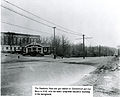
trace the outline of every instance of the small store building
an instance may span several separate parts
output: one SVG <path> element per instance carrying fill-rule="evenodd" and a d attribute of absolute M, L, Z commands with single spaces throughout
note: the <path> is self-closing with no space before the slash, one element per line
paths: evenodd
<path fill-rule="evenodd" d="M 26 54 L 42 54 L 43 55 L 50 54 L 50 47 L 49 46 L 45 46 L 41 44 L 34 42 L 25 46 L 24 51 Z"/>

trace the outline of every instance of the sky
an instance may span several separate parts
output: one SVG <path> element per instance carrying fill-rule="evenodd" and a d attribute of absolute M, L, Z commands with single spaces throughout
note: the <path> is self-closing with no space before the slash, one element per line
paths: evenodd
<path fill-rule="evenodd" d="M 86 45 L 100 45 L 113 47 L 117 47 L 120 43 L 120 0 L 6 0 L 26 10 L 31 12 L 40 17 L 56 24 L 71 30 L 75 32 L 68 32 L 66 33 L 62 31 L 56 29 L 56 35 L 62 36 L 63 35 L 69 39 L 72 43 L 80 43 L 83 41 L 80 39 L 82 34 L 85 34 L 85 37 L 93 37 L 90 39 L 86 39 L 85 41 Z M 6 9 L 2 8 L 1 9 L 1 21 L 14 24 L 33 29 L 42 31 L 42 32 L 26 30 L 13 26 L 2 23 L 1 24 L 1 31 L 11 31 L 21 33 L 36 34 L 44 37 L 48 37 L 53 36 L 53 28 L 50 28 L 41 24 L 30 20 L 16 14 Z M 2 5 L 25 15 L 38 21 L 54 27 L 55 25 L 51 24 L 33 16 L 18 9 L 6 3 L 2 0 L 1 1 Z M 73 35 L 76 33 L 80 35 Z M 70 34 L 70 33 L 74 33 L 74 34 Z M 58 29 L 59 27 L 56 26 Z"/>

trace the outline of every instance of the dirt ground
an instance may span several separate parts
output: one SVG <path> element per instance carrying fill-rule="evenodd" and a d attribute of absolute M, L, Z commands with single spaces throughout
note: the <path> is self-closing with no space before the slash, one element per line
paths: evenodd
<path fill-rule="evenodd" d="M 84 85 L 93 86 L 94 92 L 93 91 L 94 95 L 93 97 L 120 97 L 120 63 L 119 58 L 113 58 L 109 60 L 105 63 L 103 63 L 97 67 L 98 68 L 89 74 L 85 76 L 84 77 L 84 78 L 74 85 Z"/>
<path fill-rule="evenodd" d="M 62 58 L 64 59 L 59 58 L 55 59 L 54 60 L 52 56 L 38 57 L 28 57 L 16 54 L 2 54 L 1 61 L 2 87 L 2 91 L 8 91 L 6 94 L 2 93 L 4 95 L 31 95 L 31 93 L 30 93 L 32 84 L 37 84 L 56 85 L 77 85 L 83 86 L 81 85 L 87 86 L 85 85 L 93 86 L 94 88 L 94 97 L 119 97 L 120 95 L 120 83 L 119 85 L 120 77 L 120 72 L 119 63 L 120 65 L 119 59 L 112 56 L 113 57 L 89 57 L 83 60 L 82 58 Z M 25 91 L 25 86 L 30 89 L 28 90 L 30 91 Z M 17 90 L 22 92 L 18 94 Z M 19 87 L 17 87 L 18 82 L 19 83 Z M 29 92 L 30 94 L 27 93 Z"/>

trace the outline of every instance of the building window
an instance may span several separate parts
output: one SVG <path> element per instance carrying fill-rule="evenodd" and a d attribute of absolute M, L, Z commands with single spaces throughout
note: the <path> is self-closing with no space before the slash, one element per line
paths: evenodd
<path fill-rule="evenodd" d="M 13 40 L 13 44 L 16 45 L 16 37 L 14 37 Z"/>
<path fill-rule="evenodd" d="M 9 44 L 9 43 L 10 39 L 9 41 L 7 36 L 4 36 L 4 43 L 5 45 Z"/>
<path fill-rule="evenodd" d="M 39 39 L 36 40 L 39 42 Z"/>
<path fill-rule="evenodd" d="M 8 47 L 6 47 L 6 50 L 8 50 Z"/>
<path fill-rule="evenodd" d="M 35 42 L 35 39 L 33 37 L 33 42 Z"/>
<path fill-rule="evenodd" d="M 21 46 L 22 40 L 22 38 L 20 38 L 19 46 L 20 44 Z"/>
<path fill-rule="evenodd" d="M 18 50 L 20 50 L 20 47 L 18 47 Z"/>
<path fill-rule="evenodd" d="M 41 48 L 38 48 L 38 50 L 41 50 Z"/>
<path fill-rule="evenodd" d="M 36 49 L 34 46 L 33 48 L 34 52 Z"/>
<path fill-rule="evenodd" d="M 47 48 L 44 48 L 44 50 L 47 50 Z"/>
<path fill-rule="evenodd" d="M 32 37 L 30 42 L 32 43 L 33 40 Z"/>
<path fill-rule="evenodd" d="M 26 42 L 28 45 L 29 41 L 29 37 L 26 37 L 26 41 L 27 40 Z"/>
<path fill-rule="evenodd" d="M 9 48 L 12 50 L 12 47 Z"/>
<path fill-rule="evenodd" d="M 38 52 L 41 52 L 41 48 L 38 48 Z"/>
<path fill-rule="evenodd" d="M 16 47 L 14 47 L 15 52 L 16 51 Z"/>
<path fill-rule="evenodd" d="M 31 48 L 28 48 L 28 53 L 32 52 L 31 51 Z"/>
<path fill-rule="evenodd" d="M 47 52 L 47 48 L 44 48 L 44 51 Z"/>
<path fill-rule="evenodd" d="M 29 43 L 31 43 L 31 38 L 29 38 Z"/>
<path fill-rule="evenodd" d="M 25 44 L 25 36 L 22 40 L 22 44 Z"/>
<path fill-rule="evenodd" d="M 17 39 L 17 44 L 20 45 L 20 38 Z"/>
<path fill-rule="evenodd" d="M 16 36 L 16 45 L 18 45 L 18 38 Z"/>
<path fill-rule="evenodd" d="M 34 42 L 37 42 L 37 39 L 34 39 Z"/>

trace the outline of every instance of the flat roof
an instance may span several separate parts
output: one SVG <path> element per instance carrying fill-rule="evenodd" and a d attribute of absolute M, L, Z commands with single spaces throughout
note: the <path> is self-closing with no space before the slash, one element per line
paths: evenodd
<path fill-rule="evenodd" d="M 19 33 L 13 32 L 0 32 L 3 33 L 7 34 L 20 35 L 29 36 L 33 36 L 40 37 L 40 35 L 36 35 L 28 34 Z"/>

